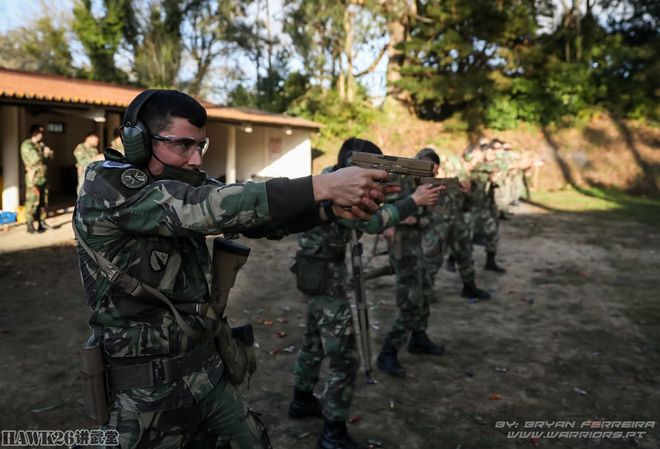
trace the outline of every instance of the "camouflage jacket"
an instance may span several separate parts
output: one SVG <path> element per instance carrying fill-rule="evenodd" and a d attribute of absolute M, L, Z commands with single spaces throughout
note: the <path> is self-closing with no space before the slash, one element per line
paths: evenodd
<path fill-rule="evenodd" d="M 328 274 L 327 293 L 335 296 L 343 294 L 347 281 L 347 268 L 345 263 L 346 245 L 350 242 L 352 230 L 357 230 L 359 237 L 362 233 L 377 234 L 388 228 L 396 225 L 401 221 L 416 211 L 416 205 L 411 196 L 407 195 L 392 203 L 383 204 L 375 214 L 367 221 L 362 221 L 341 219 L 336 222 L 324 224 L 308 231 L 298 234 L 298 241 L 300 248 L 311 254 L 321 254 L 329 260 L 327 267 Z M 331 170 L 327 168 L 322 172 L 326 173 Z"/>
<path fill-rule="evenodd" d="M 44 147 L 43 143 L 34 143 L 31 139 L 27 139 L 21 143 L 20 151 L 21 157 L 25 168 L 26 186 L 42 186 L 46 184 L 47 167 L 46 163 L 46 159 L 44 155 Z"/>
<path fill-rule="evenodd" d="M 80 143 L 74 148 L 73 154 L 76 160 L 76 164 L 82 171 L 84 174 L 84 170 L 92 161 L 98 154 L 98 149 L 94 147 L 88 146 L 84 143 Z"/>
<path fill-rule="evenodd" d="M 407 255 L 421 255 L 421 239 L 422 233 L 430 224 L 430 220 L 427 211 L 429 207 L 416 207 L 415 213 L 410 214 L 418 221 L 413 225 L 399 223 L 396 227 L 393 241 L 390 244 L 390 255 L 395 261 Z M 399 182 L 402 188 L 401 192 L 388 198 L 388 202 L 393 202 L 410 195 L 415 191 L 419 184 L 419 178 L 411 176 L 399 175 L 400 176 L 390 175 L 390 182 Z"/>
<path fill-rule="evenodd" d="M 175 304 L 209 301 L 210 258 L 204 235 L 243 232 L 255 237 L 278 236 L 308 229 L 321 223 L 317 205 L 314 200 L 311 177 L 290 180 L 278 178 L 265 182 L 225 185 L 204 176 L 199 186 L 172 179 L 156 179 L 143 170 L 120 161 L 108 160 L 90 163 L 77 203 L 73 224 L 85 242 L 131 276 L 159 290 Z M 176 323 L 169 309 L 153 304 L 136 301 L 120 288 L 112 285 L 101 275 L 87 253 L 79 246 L 80 269 L 87 303 L 91 310 L 89 322 L 92 332 L 91 340 L 100 341 L 106 356 L 121 361 L 142 360 L 146 357 L 166 357 L 188 352 L 198 346 L 199 342 L 189 338 Z M 202 370 L 185 376 L 172 383 L 150 388 L 124 390 L 115 397 L 120 406 L 128 410 L 155 411 L 189 406 L 204 397 L 222 377 L 222 361 L 214 354 Z M 205 330 L 204 319 L 195 315 L 184 315 L 184 319 L 195 329 Z"/>
<path fill-rule="evenodd" d="M 465 206 L 467 198 L 465 192 L 460 191 L 449 191 L 441 192 L 439 196 L 438 201 L 435 205 L 426 208 L 425 216 L 429 218 L 432 223 L 438 220 L 450 220 L 456 218 L 465 211 Z M 469 180 L 469 174 L 463 165 L 459 157 L 453 155 L 451 156 L 443 156 L 441 159 L 441 166 L 445 173 L 445 177 L 458 177 L 460 181 Z"/>
<path fill-rule="evenodd" d="M 496 182 L 499 175 L 505 167 L 501 162 L 496 160 L 489 162 L 480 162 L 472 169 L 471 174 L 472 186 L 470 194 L 470 202 L 473 208 L 485 207 L 488 202 L 491 187 L 493 187 Z"/>

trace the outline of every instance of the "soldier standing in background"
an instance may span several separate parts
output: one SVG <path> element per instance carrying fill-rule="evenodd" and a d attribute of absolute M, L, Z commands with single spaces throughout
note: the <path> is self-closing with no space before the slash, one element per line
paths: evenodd
<path fill-rule="evenodd" d="M 325 224 L 298 235 L 299 249 L 293 271 L 297 274 L 297 287 L 304 295 L 308 307 L 304 340 L 294 368 L 295 383 L 294 394 L 288 413 L 291 418 L 314 417 L 324 417 L 324 426 L 317 447 L 321 449 L 356 449 L 360 447 L 347 432 L 346 423 L 352 398 L 353 385 L 359 365 L 355 334 L 350 304 L 346 291 L 347 279 L 347 270 L 345 262 L 345 250 L 353 231 L 375 234 L 395 225 L 416 211 L 417 207 L 431 205 L 437 200 L 439 189 L 428 185 L 419 187 L 412 195 L 406 196 L 394 203 L 384 204 L 368 221 L 342 220 Z M 351 156 L 354 151 L 382 154 L 381 150 L 372 142 L 351 137 L 342 144 L 336 166 L 324 169 L 323 173 L 329 173 L 350 165 Z M 314 387 L 318 383 L 322 360 L 326 357 L 330 360 L 322 406 L 313 394 Z"/>
<path fill-rule="evenodd" d="M 77 194 L 79 192 L 83 182 L 86 168 L 98 155 L 98 150 L 99 138 L 97 134 L 92 131 L 85 136 L 85 141 L 76 146 L 73 152 L 76 162 L 78 182 L 76 190 Z"/>
<path fill-rule="evenodd" d="M 45 223 L 47 200 L 47 170 L 46 159 L 52 158 L 54 153 L 50 148 L 44 145 L 43 140 L 44 128 L 40 125 L 32 125 L 30 129 L 30 137 L 22 142 L 20 149 L 21 156 L 25 170 L 25 217 L 28 233 L 43 232 L 49 227 Z M 33 222 L 38 220 L 38 227 L 35 232 Z"/>
<path fill-rule="evenodd" d="M 439 164 L 439 177 L 459 177 L 460 189 L 456 191 L 446 191 L 439 199 L 438 203 L 426 209 L 430 224 L 424 231 L 422 243 L 425 263 L 427 267 L 433 284 L 437 273 L 441 267 L 446 253 L 452 254 L 458 264 L 460 276 L 463 282 L 462 296 L 467 298 L 490 299 L 490 293 L 476 287 L 474 265 L 472 255 L 473 248 L 468 197 L 470 189 L 470 177 L 460 158 L 454 155 L 439 157 L 433 149 L 429 148 L 421 151 L 421 156 Z"/>
<path fill-rule="evenodd" d="M 497 177 L 501 170 L 501 166 L 496 160 L 493 150 L 489 148 L 483 152 L 483 159 L 472 167 L 471 172 L 472 189 L 470 202 L 472 207 L 471 212 L 473 216 L 473 232 L 484 237 L 487 256 L 485 269 L 505 274 L 506 270 L 496 263 L 496 258 L 499 236 L 499 224 L 497 220 L 496 207 L 494 200 L 494 190 L 496 186 Z"/>
<path fill-rule="evenodd" d="M 396 297 L 398 313 L 390 330 L 385 337 L 383 346 L 377 360 L 377 366 L 388 375 L 402 378 L 406 376 L 405 370 L 399 362 L 397 354 L 411 334 L 408 344 L 408 351 L 415 354 L 440 355 L 444 354 L 444 347 L 431 341 L 426 332 L 428 324 L 430 296 L 432 289 L 431 279 L 424 263 L 422 245 L 422 231 L 429 225 L 428 218 L 424 217 L 424 209 L 418 207 L 415 213 L 392 229 L 394 234 L 388 237 L 388 250 L 391 266 L 395 269 Z M 411 176 L 401 176 L 401 195 L 409 195 L 417 188 L 418 180 Z M 435 175 L 439 167 L 435 164 Z"/>

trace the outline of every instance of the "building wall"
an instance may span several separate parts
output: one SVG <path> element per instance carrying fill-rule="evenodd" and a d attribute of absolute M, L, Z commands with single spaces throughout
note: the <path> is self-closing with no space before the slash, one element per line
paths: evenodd
<path fill-rule="evenodd" d="M 292 135 L 287 135 L 284 128 L 253 126 L 253 133 L 246 133 L 243 127 L 236 127 L 236 150 L 237 180 L 242 181 L 254 178 L 268 178 L 284 176 L 289 177 L 299 177 L 311 174 L 311 146 L 309 138 L 310 131 L 304 130 L 293 130 Z"/>
<path fill-rule="evenodd" d="M 299 177 L 306 176 L 311 174 L 311 143 L 308 131 L 296 130 L 292 130 L 292 135 L 286 135 L 285 129 L 279 128 L 268 128 L 266 133 L 265 152 L 266 165 L 257 173 L 261 177 Z"/>
<path fill-rule="evenodd" d="M 228 125 L 223 124 L 216 122 L 208 122 L 206 130 L 207 136 L 210 140 L 209 148 L 203 160 L 202 169 L 206 171 L 209 176 L 215 178 L 223 180 L 226 173 L 227 145 Z"/>
<path fill-rule="evenodd" d="M 249 133 L 245 132 L 243 127 L 237 127 L 236 134 L 236 176 L 238 182 L 249 180 L 256 176 L 261 169 L 265 166 L 265 151 L 264 147 L 266 136 L 265 128 L 253 125 L 253 132 Z"/>

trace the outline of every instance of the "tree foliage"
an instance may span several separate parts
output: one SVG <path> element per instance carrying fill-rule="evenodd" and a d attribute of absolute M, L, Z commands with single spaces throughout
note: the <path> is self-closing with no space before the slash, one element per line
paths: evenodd
<path fill-rule="evenodd" d="M 547 3 L 516 0 L 503 0 L 496 2 L 484 0 L 456 0 L 443 2 L 417 2 L 420 17 L 411 23 L 410 38 L 403 44 L 406 60 L 399 85 L 411 94 L 413 107 L 421 117 L 440 120 L 459 112 L 473 130 L 484 124 L 500 129 L 515 127 L 519 121 L 542 123 L 570 124 L 574 118 L 600 108 L 622 115 L 658 119 L 657 85 L 658 65 L 658 21 L 660 8 L 657 3 L 646 0 L 574 0 L 559 10 L 553 10 Z M 540 19 L 552 17 L 558 22 L 549 32 L 540 29 Z M 594 14 L 597 7 L 601 21 Z"/>
<path fill-rule="evenodd" d="M 176 88 L 212 98 L 224 96 L 230 104 L 280 112 L 287 111 L 334 122 L 338 116 L 353 125 L 370 115 L 360 113 L 359 108 L 371 108 L 360 80 L 374 72 L 387 54 L 386 96 L 403 103 L 425 120 L 463 119 L 469 131 L 477 134 L 482 125 L 502 129 L 514 127 L 520 122 L 566 124 L 595 110 L 606 110 L 619 116 L 660 120 L 657 82 L 660 72 L 660 1 L 644 0 L 281 0 L 282 10 L 272 14 L 273 0 L 75 0 L 71 22 L 58 26 L 46 15 L 27 26 L 11 30 L 0 37 L 4 66 L 145 86 Z M 72 39 L 79 42 L 85 58 L 72 58 Z"/>
<path fill-rule="evenodd" d="M 4 35 L 0 37 L 0 55 L 2 53 L 3 65 L 8 68 L 39 72 L 43 72 L 70 76 L 74 76 L 79 73 L 73 66 L 69 44 L 66 34 L 68 30 L 64 27 L 59 27 L 55 25 L 50 17 L 45 16 L 36 20 L 34 24 L 28 27 L 22 27 L 11 30 Z"/>

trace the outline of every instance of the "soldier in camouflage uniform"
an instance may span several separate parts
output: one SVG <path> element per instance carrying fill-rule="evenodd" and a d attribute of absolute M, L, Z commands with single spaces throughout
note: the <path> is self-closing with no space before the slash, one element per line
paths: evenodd
<path fill-rule="evenodd" d="M 297 253 L 295 268 L 298 287 L 305 296 L 308 307 L 305 336 L 294 370 L 295 380 L 294 397 L 288 412 L 290 417 L 323 416 L 324 426 L 317 448 L 322 449 L 350 449 L 359 447 L 345 429 L 352 397 L 352 388 L 359 365 L 357 348 L 350 305 L 346 292 L 347 272 L 345 261 L 345 248 L 351 237 L 352 230 L 375 234 L 397 224 L 416 210 L 417 206 L 429 205 L 437 200 L 438 190 L 427 186 L 421 186 L 410 196 L 406 196 L 395 203 L 383 205 L 369 221 L 342 220 L 320 226 L 298 235 L 298 240 L 301 250 Z M 344 142 L 340 150 L 337 164 L 324 170 L 328 173 L 349 165 L 351 156 L 354 150 L 376 154 L 383 154 L 373 142 L 352 138 Z M 326 356 L 329 360 L 329 370 L 324 390 L 322 407 L 313 394 L 313 390 L 318 381 L 322 361 Z"/>
<path fill-rule="evenodd" d="M 20 149 L 21 156 L 25 170 L 25 217 L 28 233 L 40 232 L 44 232 L 48 227 L 45 222 L 47 201 L 47 168 L 46 159 L 52 158 L 53 154 L 52 150 L 43 144 L 43 136 L 44 130 L 41 125 L 33 125 L 30 129 L 30 137 L 22 142 Z M 38 228 L 35 232 L 33 222 L 38 220 Z"/>
<path fill-rule="evenodd" d="M 208 177 L 199 168 L 209 142 L 205 137 L 206 111 L 196 100 L 180 92 L 158 90 L 141 93 L 126 111 L 126 130 L 143 129 L 138 136 L 144 139 L 145 162 L 132 163 L 120 153 L 106 148 L 106 161 L 90 163 L 76 206 L 73 225 L 79 239 L 80 268 L 87 303 L 92 310 L 89 322 L 92 332 L 86 346 L 100 344 L 107 364 L 114 398 L 107 427 L 118 431 L 121 448 L 178 448 L 197 443 L 205 447 L 258 448 L 270 447 L 265 430 L 247 406 L 242 394 L 223 375 L 223 362 L 208 339 L 199 340 L 192 333 L 208 332 L 213 328 L 199 311 L 209 304 L 210 255 L 206 245 L 205 235 L 222 233 L 280 237 L 287 233 L 307 230 L 337 215 L 344 218 L 366 218 L 378 209 L 376 202 L 383 200 L 383 187 L 375 181 L 388 178 L 385 172 L 354 167 L 324 175 L 296 179 L 276 178 L 263 183 L 250 182 L 226 186 Z M 180 318 L 160 303 L 131 295 L 120 284 L 112 283 L 99 269 L 98 254 L 111 261 L 124 273 L 157 290 L 179 311 Z"/>
<path fill-rule="evenodd" d="M 471 181 L 472 185 L 470 198 L 473 232 L 484 236 L 487 256 L 485 269 L 501 273 L 507 271 L 496 263 L 496 256 L 499 238 L 498 234 L 499 228 L 497 209 L 494 200 L 494 191 L 498 174 L 502 172 L 504 166 L 496 161 L 495 156 L 491 149 L 487 149 L 483 154 L 483 159 L 471 168 Z"/>
<path fill-rule="evenodd" d="M 428 324 L 430 296 L 433 292 L 431 276 L 424 263 L 422 244 L 422 231 L 430 225 L 423 207 L 418 207 L 416 212 L 394 228 L 394 233 L 388 241 L 388 251 L 391 265 L 395 272 L 397 313 L 392 327 L 385 337 L 383 346 L 377 360 L 377 366 L 386 373 L 392 376 L 402 378 L 406 376 L 406 372 L 398 360 L 398 353 L 411 335 L 408 344 L 408 351 L 413 354 L 442 355 L 445 348 L 431 341 L 426 332 Z M 401 195 L 408 195 L 417 188 L 419 179 L 408 176 L 401 176 Z M 439 168 L 436 164 L 435 174 Z"/>
<path fill-rule="evenodd" d="M 463 284 L 462 296 L 469 298 L 490 299 L 489 293 L 476 287 L 475 280 L 475 272 L 472 254 L 472 237 L 468 199 L 470 184 L 469 174 L 465 168 L 460 158 L 454 155 L 439 157 L 432 148 L 427 148 L 420 153 L 421 157 L 428 159 L 439 165 L 439 177 L 458 177 L 461 188 L 457 191 L 449 191 L 440 197 L 438 203 L 426 210 L 430 225 L 424 230 L 422 243 L 424 254 L 424 260 L 433 284 L 435 277 L 442 265 L 446 253 L 453 254 L 458 263 L 459 271 Z"/>
<path fill-rule="evenodd" d="M 98 155 L 98 150 L 99 138 L 97 134 L 92 132 L 86 135 L 84 141 L 76 146 L 73 153 L 76 163 L 78 182 L 76 192 L 79 192 L 83 182 L 86 168 Z"/>

